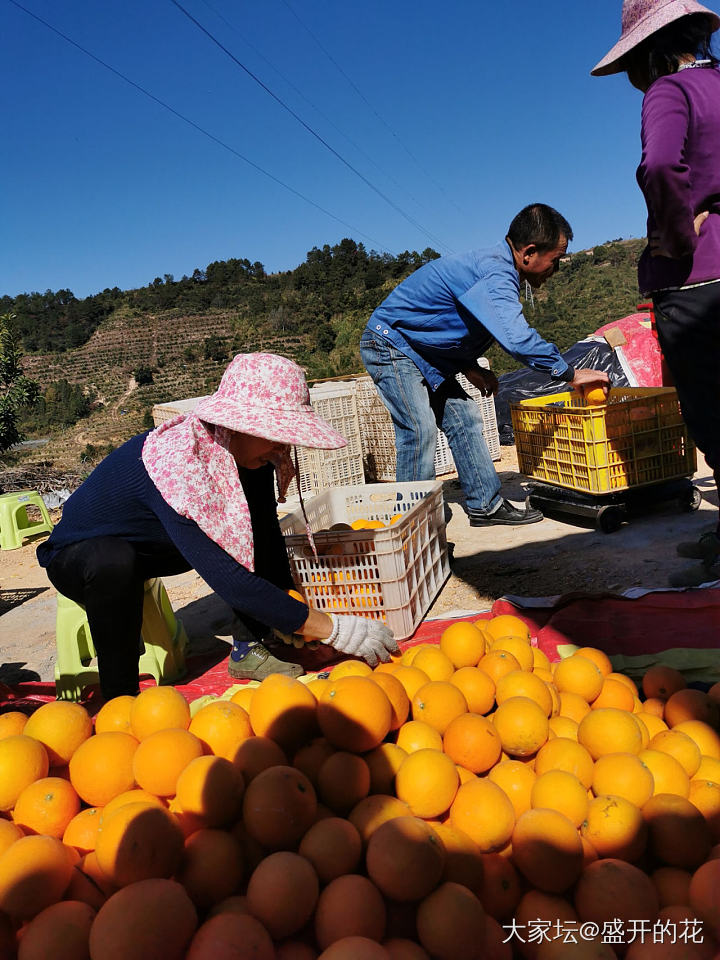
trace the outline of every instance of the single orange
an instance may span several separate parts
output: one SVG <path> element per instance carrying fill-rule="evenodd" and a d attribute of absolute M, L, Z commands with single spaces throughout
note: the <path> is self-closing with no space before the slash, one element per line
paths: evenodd
<path fill-rule="evenodd" d="M 370 788 L 370 770 L 364 759 L 346 751 L 336 751 L 322 765 L 318 774 L 318 794 L 320 799 L 330 810 L 339 815 L 345 815 L 361 800 L 368 795 Z"/>
<path fill-rule="evenodd" d="M 605 679 L 601 671 L 593 661 L 574 653 L 573 655 L 559 662 L 554 672 L 554 681 L 560 693 L 567 692 L 575 693 L 581 697 L 588 703 L 592 703 L 600 693 Z"/>
<path fill-rule="evenodd" d="M 559 691 L 560 707 L 559 715 L 573 720 L 578 724 L 590 710 L 590 706 L 586 700 L 578 694 L 568 691 Z"/>
<path fill-rule="evenodd" d="M 496 764 L 487 774 L 488 778 L 502 789 L 512 803 L 516 818 L 527 810 L 531 808 L 531 799 L 532 789 L 537 777 L 535 771 L 527 764 L 517 760 L 506 759 Z"/>
<path fill-rule="evenodd" d="M 475 714 L 464 713 L 452 720 L 444 732 L 443 745 L 444 751 L 454 762 L 475 774 L 484 773 L 492 768 L 498 761 L 502 748 L 500 737 L 493 723 L 486 718 Z"/>
<path fill-rule="evenodd" d="M 95 807 L 90 807 L 80 811 L 70 820 L 63 834 L 62 841 L 67 846 L 73 847 L 82 855 L 86 854 L 95 849 L 97 835 L 102 817 L 102 810 Z"/>
<path fill-rule="evenodd" d="M 606 653 L 598 648 L 590 647 L 580 647 L 574 654 L 584 657 L 593 661 L 605 678 L 612 672 L 612 664 L 610 659 Z"/>
<path fill-rule="evenodd" d="M 661 864 L 693 871 L 707 860 L 712 844 L 712 839 L 709 826 L 702 813 L 686 798 L 671 794 L 657 794 L 649 799 L 642 809 L 642 815 L 649 831 L 648 848 Z"/>
<path fill-rule="evenodd" d="M 508 651 L 504 650 L 491 650 L 481 658 L 477 667 L 489 676 L 495 686 L 500 678 L 511 671 L 520 669 L 520 663 L 516 657 Z"/>
<path fill-rule="evenodd" d="M 498 706 L 512 697 L 526 697 L 537 703 L 549 718 L 553 707 L 553 700 L 547 684 L 534 674 L 525 670 L 519 670 L 510 672 L 498 680 L 496 687 L 496 702 Z"/>
<path fill-rule="evenodd" d="M 578 742 L 568 738 L 558 737 L 544 744 L 538 752 L 535 761 L 535 771 L 538 776 L 551 770 L 562 770 L 570 773 L 577 777 L 586 789 L 590 788 L 593 778 L 594 764 L 593 759 L 588 750 Z"/>
<path fill-rule="evenodd" d="M 7 813 L 12 810 L 21 792 L 33 782 L 47 776 L 49 769 L 48 753 L 42 743 L 33 738 L 21 734 L 10 736 L 0 740 L 0 813 Z"/>
<path fill-rule="evenodd" d="M 450 821 L 453 827 L 462 831 L 477 843 L 484 854 L 503 849 L 511 838 L 515 822 L 515 813 L 511 802 L 505 793 L 499 786 L 488 779 L 476 779 L 460 786 L 450 809 Z"/>
<path fill-rule="evenodd" d="M 469 712 L 483 715 L 488 713 L 492 710 L 495 700 L 495 683 L 487 673 L 476 667 L 464 667 L 455 671 L 449 682 L 458 688 L 465 698 Z"/>
<path fill-rule="evenodd" d="M 251 701 L 254 695 L 255 689 L 258 687 L 255 685 L 245 684 L 230 697 L 230 702 L 236 704 L 244 709 L 249 714 Z M 311 686 L 308 683 L 308 688 Z"/>
<path fill-rule="evenodd" d="M 392 708 L 391 723 L 390 730 L 398 730 L 407 719 L 410 712 L 410 700 L 401 682 L 392 674 L 374 671 L 371 675 L 371 679 L 380 686 L 387 696 Z"/>
<path fill-rule="evenodd" d="M 701 755 L 698 745 L 686 734 L 676 729 L 658 732 L 648 743 L 648 748 L 670 754 L 679 762 L 690 778 L 697 772 L 700 765 Z"/>
<path fill-rule="evenodd" d="M 568 889 L 579 877 L 583 867 L 583 847 L 576 828 L 568 818 L 556 810 L 537 808 L 525 812 L 518 820 L 512 834 L 513 861 L 519 870 L 533 886 L 542 891 L 553 893 L 560 893 Z"/>
<path fill-rule="evenodd" d="M 625 684 L 611 678 L 606 677 L 603 682 L 601 690 L 598 696 L 592 701 L 592 709 L 596 709 L 609 707 L 633 712 L 635 704 L 635 699 L 632 693 Z"/>
<path fill-rule="evenodd" d="M 475 667 L 486 651 L 486 641 L 483 632 L 470 622 L 458 621 L 445 629 L 441 636 L 440 643 L 440 649 L 450 660 L 456 670 L 463 667 Z"/>
<path fill-rule="evenodd" d="M 578 742 L 586 748 L 594 759 L 609 753 L 627 752 L 635 754 L 639 753 L 642 747 L 642 735 L 633 714 L 614 708 L 601 708 L 596 710 L 592 710 L 580 721 L 578 729 Z"/>
<path fill-rule="evenodd" d="M 138 741 L 128 733 L 116 730 L 98 733 L 81 744 L 70 759 L 69 768 L 70 781 L 82 800 L 91 806 L 103 807 L 116 796 L 134 787 L 133 759 L 138 746 Z"/>
<path fill-rule="evenodd" d="M 502 614 L 480 622 L 483 630 L 487 634 L 494 640 L 500 637 L 518 637 L 530 644 L 531 634 L 530 629 L 522 619 L 513 615 Z"/>
<path fill-rule="evenodd" d="M 700 750 L 701 755 L 720 759 L 720 733 L 706 722 L 699 720 L 684 720 L 673 725 L 672 729 L 684 733 L 694 740 Z"/>
<path fill-rule="evenodd" d="M 98 832 L 95 853 L 98 865 L 107 879 L 122 887 L 150 878 L 170 877 L 176 872 L 181 862 L 183 850 L 183 834 L 173 815 L 165 809 L 140 803 L 124 805 L 102 821 L 102 829 Z"/>
<path fill-rule="evenodd" d="M 201 741 L 186 729 L 176 728 L 160 729 L 141 741 L 133 757 L 133 771 L 136 782 L 142 789 L 161 797 L 170 797 L 175 795 L 179 776 L 191 761 L 204 753 Z"/>
<path fill-rule="evenodd" d="M 550 718 L 549 723 L 550 734 L 556 737 L 568 739 L 577 740 L 577 735 L 578 723 L 568 717 L 559 715 Z"/>
<path fill-rule="evenodd" d="M 700 721 L 717 730 L 720 719 L 720 706 L 715 701 L 702 691 L 691 688 L 686 688 L 673 693 L 666 702 L 664 717 L 666 723 L 672 728 L 681 722 L 691 720 Z"/>
<path fill-rule="evenodd" d="M 407 755 L 406 751 L 396 744 L 386 742 L 381 744 L 375 749 L 364 755 L 363 759 L 367 764 L 370 774 L 370 794 L 388 794 L 394 791 L 395 776 L 402 762 Z"/>
<path fill-rule="evenodd" d="M 514 756 L 529 756 L 537 752 L 547 740 L 549 731 L 548 718 L 544 711 L 535 701 L 525 697 L 511 697 L 499 706 L 493 715 L 493 723 L 500 738 L 503 750 L 508 754 Z"/>
<path fill-rule="evenodd" d="M 130 710 L 130 723 L 132 735 L 141 741 L 159 730 L 170 729 L 187 729 L 190 722 L 190 710 L 187 702 L 180 692 L 171 686 L 147 687 L 135 698 Z"/>
<path fill-rule="evenodd" d="M 286 755 L 278 744 L 269 738 L 258 736 L 251 736 L 244 740 L 237 746 L 232 759 L 232 764 L 242 775 L 245 782 L 249 782 L 263 770 L 276 765 L 286 765 L 288 761 Z"/>
<path fill-rule="evenodd" d="M 27 786 L 18 796 L 13 812 L 13 820 L 27 834 L 36 834 L 50 836 L 61 839 L 71 820 L 80 812 L 80 799 L 70 783 L 62 778 L 54 777 L 45 777 Z"/>
<path fill-rule="evenodd" d="M 442 737 L 436 729 L 423 721 L 412 720 L 405 723 L 398 732 L 397 745 L 408 754 L 421 749 L 431 749 L 442 750 Z"/>
<path fill-rule="evenodd" d="M 330 817 L 318 821 L 309 829 L 302 839 L 298 850 L 299 854 L 307 859 L 313 866 L 322 883 L 327 883 L 339 876 L 356 872 L 362 856 L 362 841 L 358 829 L 350 821 L 336 817 Z"/>
<path fill-rule="evenodd" d="M 252 697 L 249 715 L 253 731 L 256 735 L 268 737 L 278 743 L 286 751 L 295 749 L 307 741 L 316 729 L 317 721 L 317 701 L 305 685 L 298 680 L 281 674 L 273 674 L 263 680 Z"/>
<path fill-rule="evenodd" d="M 655 664 L 646 671 L 642 679 L 642 689 L 646 699 L 653 698 L 666 702 L 673 693 L 686 688 L 687 684 L 682 674 L 674 668 L 661 664 Z"/>
<path fill-rule="evenodd" d="M 432 681 L 419 688 L 412 700 L 412 711 L 413 719 L 427 723 L 442 735 L 454 719 L 467 712 L 467 703 L 463 694 L 457 687 L 446 681 Z"/>
<path fill-rule="evenodd" d="M 518 662 L 521 670 L 532 671 L 533 667 L 533 656 L 532 649 L 529 643 L 517 636 L 501 636 L 491 640 L 490 647 L 490 652 L 500 650 L 507 652 L 513 655 Z"/>
<path fill-rule="evenodd" d="M 402 664 L 394 670 L 392 675 L 402 684 L 410 701 L 419 688 L 429 682 L 430 678 L 428 674 L 413 665 L 406 665 Z"/>
<path fill-rule="evenodd" d="M 378 827 L 369 840 L 366 853 L 366 868 L 369 877 L 385 896 L 395 901 L 417 901 L 428 895 L 438 884 L 442 876 L 446 858 L 445 849 L 441 840 L 431 826 L 417 817 L 401 817 L 386 822 Z"/>
<path fill-rule="evenodd" d="M 690 782 L 686 772 L 678 760 L 668 753 L 652 749 L 646 749 L 639 752 L 638 757 L 643 764 L 649 769 L 653 777 L 654 784 L 653 789 L 653 795 L 669 793 L 688 798 L 690 789 Z"/>
<path fill-rule="evenodd" d="M 689 800 L 701 813 L 705 819 L 709 829 L 713 844 L 720 843 L 720 784 L 709 780 L 691 780 L 690 787 Z"/>
<path fill-rule="evenodd" d="M 337 680 L 322 696 L 317 705 L 317 718 L 322 733 L 333 746 L 353 752 L 365 752 L 378 746 L 389 732 L 393 718 L 392 706 L 383 689 L 374 681 L 365 677 L 350 676 Z"/>
<path fill-rule="evenodd" d="M 396 775 L 396 794 L 399 799 L 407 804 L 415 816 L 429 818 L 439 816 L 448 810 L 454 799 L 459 787 L 459 777 L 452 758 L 445 754 L 435 750 L 419 750 L 408 755 L 401 764 Z"/>
<path fill-rule="evenodd" d="M 590 801 L 586 817 L 580 829 L 583 836 L 586 837 L 601 858 L 615 858 L 631 862 L 637 860 L 644 852 L 647 840 L 647 829 L 641 810 L 629 801 L 617 795 L 601 795 Z"/>
<path fill-rule="evenodd" d="M 637 755 L 626 753 L 613 753 L 599 757 L 595 763 L 593 772 L 592 787 L 595 796 L 611 794 L 619 796 L 640 808 L 647 802 L 654 790 L 654 778 L 652 772 Z"/>
<path fill-rule="evenodd" d="M 201 708 L 192 718 L 188 730 L 201 741 L 205 752 L 233 761 L 239 745 L 253 734 L 248 713 L 240 705 L 227 701 L 218 700 Z"/>
<path fill-rule="evenodd" d="M 569 819 L 577 829 L 584 820 L 587 813 L 589 800 L 587 789 L 576 776 L 566 771 L 558 770 L 550 770 L 537 776 L 531 790 L 531 806 L 534 810 L 539 808 L 557 811 Z"/>
<path fill-rule="evenodd" d="M 8 711 L 0 715 L 0 739 L 22 734 L 28 718 L 24 713 L 17 711 Z"/>
<path fill-rule="evenodd" d="M 429 646 L 421 649 L 413 659 L 412 666 L 425 672 L 431 681 L 448 681 L 454 672 L 455 668 L 452 661 L 439 647 L 433 646 Z"/>
<path fill-rule="evenodd" d="M 206 827 L 222 827 L 234 821 L 239 814 L 241 808 L 244 783 L 240 770 L 222 756 L 200 756 L 190 761 L 177 778 L 176 796 L 182 810 L 186 814 L 198 817 Z"/>
<path fill-rule="evenodd" d="M 23 735 L 34 738 L 43 744 L 47 752 L 50 765 L 58 767 L 66 765 L 75 751 L 92 733 L 92 722 L 86 710 L 79 704 L 59 700 L 44 704 L 30 716 L 23 730 Z"/>
<path fill-rule="evenodd" d="M 135 700 L 133 696 L 125 695 L 112 698 L 103 705 L 95 718 L 95 733 L 114 732 L 120 732 L 132 734 L 130 719 L 130 713 Z"/>
<path fill-rule="evenodd" d="M 412 815 L 408 804 L 391 795 L 376 794 L 367 797 L 358 803 L 356 807 L 349 814 L 348 819 L 358 831 L 365 846 L 375 830 L 384 822 L 398 817 Z"/>

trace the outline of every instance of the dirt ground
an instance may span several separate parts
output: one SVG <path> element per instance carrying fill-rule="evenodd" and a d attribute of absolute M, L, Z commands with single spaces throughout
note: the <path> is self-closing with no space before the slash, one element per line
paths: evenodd
<path fill-rule="evenodd" d="M 620 592 L 631 587 L 665 588 L 668 576 L 690 562 L 676 557 L 675 544 L 681 540 L 696 539 L 703 530 L 713 527 L 717 513 L 717 498 L 710 472 L 701 458 L 693 481 L 704 497 L 698 512 L 683 512 L 675 501 L 662 504 L 607 535 L 591 526 L 549 518 L 525 527 L 471 528 L 462 506 L 462 494 L 456 479 L 443 480 L 445 498 L 451 512 L 447 532 L 453 558 L 450 577 L 428 613 L 435 617 L 453 610 L 480 611 L 489 609 L 495 599 L 509 595 L 540 597 L 580 590 L 587 592 Z M 55 643 L 55 591 L 35 559 L 35 544 L 27 540 L 21 549 L 0 553 L 0 681 L 10 683 L 22 680 L 52 680 Z M 193 651 L 200 652 L 227 641 L 230 610 L 194 572 L 164 579 L 174 610 L 183 619 Z M 515 447 L 502 447 L 502 460 L 496 464 L 506 497 L 523 502 L 527 492 L 527 479 L 518 473 Z"/>

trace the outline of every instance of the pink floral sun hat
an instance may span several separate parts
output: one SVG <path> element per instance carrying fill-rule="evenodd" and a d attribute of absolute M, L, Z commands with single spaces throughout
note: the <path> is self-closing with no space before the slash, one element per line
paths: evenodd
<path fill-rule="evenodd" d="M 291 360 L 273 354 L 255 353 L 236 356 L 225 371 L 217 391 L 199 402 L 193 411 L 168 421 L 149 433 L 143 446 L 142 459 L 149 476 L 163 498 L 176 512 L 195 521 L 203 532 L 248 570 L 254 570 L 254 548 L 250 512 L 234 458 L 228 449 L 233 433 L 244 433 L 286 445 L 283 451 L 272 456 L 282 500 L 295 471 L 290 455 L 290 447 L 294 445 L 333 450 L 347 445 L 346 439 L 316 414 L 310 405 L 309 393 L 303 370 Z"/>
<path fill-rule="evenodd" d="M 310 404 L 309 392 L 303 370 L 293 361 L 277 355 L 264 353 L 240 354 L 229 363 L 216 393 L 200 401 L 193 412 L 199 419 L 234 431 L 293 445 L 315 448 L 334 449 L 346 446 L 346 439 L 315 413 Z"/>
<path fill-rule="evenodd" d="M 717 30 L 720 26 L 720 17 L 715 13 L 694 0 L 624 0 L 621 18 L 621 38 L 600 62 L 590 71 L 593 76 L 601 76 L 621 72 L 624 68 L 621 61 L 629 52 L 654 33 L 674 21 L 686 15 L 702 13 L 710 15 L 713 22 L 712 30 Z"/>

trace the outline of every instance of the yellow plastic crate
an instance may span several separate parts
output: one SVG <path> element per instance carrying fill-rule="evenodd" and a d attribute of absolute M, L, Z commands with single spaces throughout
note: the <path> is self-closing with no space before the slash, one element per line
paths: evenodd
<path fill-rule="evenodd" d="M 520 471 L 530 477 L 575 490 L 600 494 L 692 475 L 696 468 L 696 451 L 682 419 L 676 391 L 672 388 L 621 388 L 612 388 L 604 405 L 590 405 L 576 392 L 564 392 L 516 402 L 510 406 Z"/>

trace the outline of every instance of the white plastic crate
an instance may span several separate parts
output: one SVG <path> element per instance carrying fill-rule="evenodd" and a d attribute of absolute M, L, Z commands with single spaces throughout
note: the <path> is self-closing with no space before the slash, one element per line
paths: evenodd
<path fill-rule="evenodd" d="M 442 485 L 438 480 L 412 483 L 359 485 L 328 491 L 308 501 L 305 508 L 318 553 L 316 560 L 306 534 L 302 511 L 297 509 L 280 520 L 295 582 L 302 586 L 310 606 L 328 613 L 349 613 L 383 620 L 399 641 L 411 636 L 449 575 L 449 562 L 445 529 Z M 386 524 L 396 515 L 402 515 L 391 526 L 368 530 L 328 530 L 332 525 L 362 519 L 379 520 Z"/>
<path fill-rule="evenodd" d="M 393 426 L 391 418 L 379 395 L 371 378 L 367 375 L 356 378 L 356 387 L 361 431 L 362 453 L 368 478 L 379 481 L 391 481 L 395 479 L 396 452 Z M 464 375 L 458 374 L 457 379 L 463 388 L 479 407 L 482 415 L 484 437 L 493 461 L 501 460 L 501 452 L 493 397 L 486 398 L 482 396 L 480 390 L 473 386 Z M 455 471 L 455 465 L 447 439 L 442 431 L 438 430 L 435 457 L 436 477 Z M 489 370 L 489 362 L 484 358 L 479 358 L 478 364 Z"/>
<path fill-rule="evenodd" d="M 325 450 L 297 447 L 300 474 L 300 489 L 303 495 L 313 495 L 337 486 L 344 486 L 363 483 L 364 479 L 360 429 L 355 384 L 352 380 L 314 385 L 310 389 L 310 401 L 314 411 L 349 441 L 346 447 L 334 450 Z M 293 480 L 288 490 L 288 497 L 298 496 L 298 480 Z"/>
<path fill-rule="evenodd" d="M 152 416 L 155 427 L 159 426 L 163 423 L 181 414 L 185 414 L 190 413 L 199 402 L 206 397 L 196 397 L 154 405 L 152 409 Z"/>

